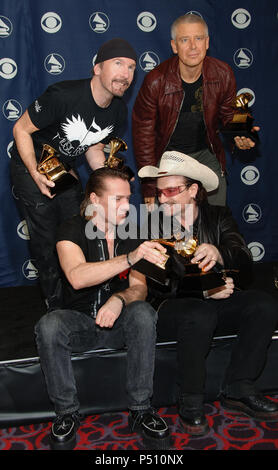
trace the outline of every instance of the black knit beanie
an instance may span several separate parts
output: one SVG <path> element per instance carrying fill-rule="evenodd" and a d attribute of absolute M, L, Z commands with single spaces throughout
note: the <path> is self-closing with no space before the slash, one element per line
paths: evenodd
<path fill-rule="evenodd" d="M 119 38 L 115 38 L 110 40 L 105 43 L 100 47 L 95 61 L 95 65 L 101 62 L 114 58 L 119 57 L 123 57 L 133 59 L 135 62 L 137 58 L 135 50 L 133 48 L 126 40 Z"/>

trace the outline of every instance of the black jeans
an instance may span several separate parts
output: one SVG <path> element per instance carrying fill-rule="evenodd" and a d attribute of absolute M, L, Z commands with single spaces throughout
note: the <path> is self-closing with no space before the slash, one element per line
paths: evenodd
<path fill-rule="evenodd" d="M 278 321 L 278 302 L 269 295 L 263 292 L 249 290 L 249 291 L 237 291 L 227 299 L 219 300 L 204 300 L 192 298 L 167 300 L 160 309 L 158 315 L 158 341 L 177 340 L 177 354 L 180 388 L 180 395 L 188 396 L 195 395 L 203 398 L 206 378 L 206 358 L 210 349 L 212 339 L 215 334 L 237 334 L 237 339 L 232 351 L 230 362 L 227 368 L 223 384 L 223 391 L 230 395 L 238 398 L 255 393 L 255 381 L 262 372 L 267 356 L 267 350 Z"/>
<path fill-rule="evenodd" d="M 72 188 L 67 190 L 51 199 L 42 194 L 24 165 L 13 160 L 11 162 L 11 174 L 16 196 L 18 197 L 19 209 L 27 224 L 30 237 L 30 253 L 38 270 L 43 297 L 46 299 L 49 306 L 57 308 L 62 306 L 61 279 L 61 272 L 55 246 L 57 229 L 64 220 L 79 213 L 82 196 L 82 188 L 81 183 Z"/>
<path fill-rule="evenodd" d="M 127 367 L 126 386 L 129 408 L 133 410 L 149 409 L 153 390 L 153 380 L 155 353 L 157 313 L 146 301 L 134 301 L 124 309 L 112 328 L 101 328 L 96 325 L 94 319 L 84 313 L 71 310 L 58 310 L 50 312 L 43 316 L 35 327 L 36 339 L 40 358 L 41 366 L 45 376 L 48 393 L 57 414 L 69 414 L 79 410 L 78 392 L 73 371 L 71 359 L 71 352 L 79 352 L 106 347 L 117 348 L 127 347 Z M 96 386 L 103 378 L 99 376 L 95 378 Z"/>

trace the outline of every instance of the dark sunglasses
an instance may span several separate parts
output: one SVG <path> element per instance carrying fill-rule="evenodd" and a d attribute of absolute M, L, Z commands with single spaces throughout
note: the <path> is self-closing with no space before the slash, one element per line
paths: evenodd
<path fill-rule="evenodd" d="M 188 186 L 184 184 L 179 186 L 166 188 L 164 189 L 156 189 L 156 193 L 157 197 L 160 197 L 162 194 L 167 197 L 171 197 L 175 196 L 180 193 L 184 191 Z M 180 189 L 180 188 L 184 188 L 185 189 Z"/>

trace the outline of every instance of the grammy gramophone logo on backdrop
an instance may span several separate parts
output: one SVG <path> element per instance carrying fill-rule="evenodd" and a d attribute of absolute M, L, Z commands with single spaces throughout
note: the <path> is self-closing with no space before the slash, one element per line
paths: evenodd
<path fill-rule="evenodd" d="M 13 26 L 12 23 L 10 19 L 2 15 L 0 15 L 0 38 L 5 38 L 11 35 L 13 30 Z"/>

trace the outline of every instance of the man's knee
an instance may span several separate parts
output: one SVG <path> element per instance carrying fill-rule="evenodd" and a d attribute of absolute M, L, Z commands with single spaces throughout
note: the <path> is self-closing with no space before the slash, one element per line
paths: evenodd
<path fill-rule="evenodd" d="M 126 321 L 131 324 L 137 329 L 141 329 L 145 331 L 150 328 L 156 325 L 157 318 L 157 314 L 153 307 L 147 302 L 143 301 L 135 301 L 128 305 L 127 310 Z"/>
<path fill-rule="evenodd" d="M 62 331 L 63 325 L 63 312 L 60 310 L 56 310 L 51 312 L 44 315 L 38 322 L 35 326 L 35 336 L 38 343 L 47 345 L 52 344 L 56 341 L 58 334 Z"/>

